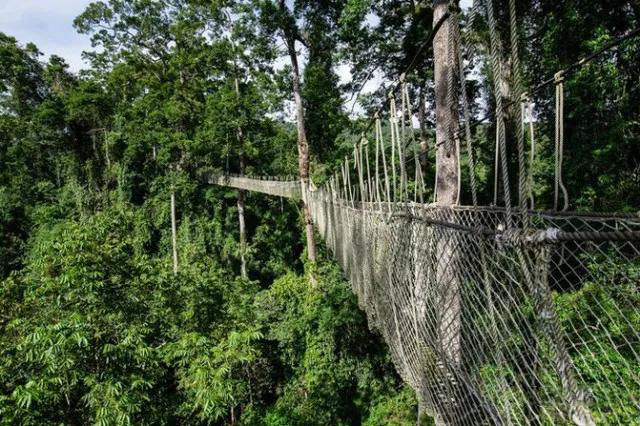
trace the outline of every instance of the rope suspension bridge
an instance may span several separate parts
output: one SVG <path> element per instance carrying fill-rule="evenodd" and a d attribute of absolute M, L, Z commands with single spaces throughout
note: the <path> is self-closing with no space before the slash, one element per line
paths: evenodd
<path fill-rule="evenodd" d="M 425 183 L 425 155 L 413 129 L 410 93 L 404 77 L 390 90 L 387 116 L 379 111 L 339 170 L 320 187 L 292 178 L 272 178 L 231 175 L 210 177 L 209 183 L 304 201 L 310 210 L 313 223 L 342 268 L 371 326 L 379 331 L 388 345 L 399 375 L 415 390 L 422 408 L 440 424 L 462 425 L 593 424 L 640 424 L 640 214 L 570 212 L 568 196 L 562 177 L 564 78 L 571 69 L 563 70 L 543 85 L 556 85 L 554 210 L 534 211 L 532 167 L 535 154 L 533 121 L 525 133 L 525 117 L 532 108 L 517 71 L 512 97 L 520 102 L 522 117 L 517 123 L 518 206 L 511 205 L 505 107 L 500 91 L 504 73 L 492 0 L 486 0 L 486 9 L 476 6 L 473 14 L 486 16 L 490 31 L 491 57 L 496 97 L 495 201 L 493 206 L 479 206 L 469 104 L 464 82 L 464 67 L 458 18 L 454 9 L 435 17 L 433 38 L 443 36 L 447 51 L 433 50 L 436 57 L 436 142 L 435 187 L 432 193 Z M 460 206 L 462 138 L 470 177 L 471 206 Z M 510 1 L 512 59 L 518 57 L 514 1 Z M 438 55 L 445 58 L 445 68 L 438 69 Z M 461 132 L 456 111 L 461 111 L 464 121 Z M 443 109 L 450 111 L 443 120 L 438 116 Z M 497 206 L 501 186 L 503 206 Z M 511 60 L 517 70 L 520 62 Z"/>

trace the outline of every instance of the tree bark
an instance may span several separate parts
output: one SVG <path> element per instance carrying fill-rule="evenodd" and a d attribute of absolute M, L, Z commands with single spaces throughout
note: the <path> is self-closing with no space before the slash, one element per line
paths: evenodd
<path fill-rule="evenodd" d="M 302 100 L 299 65 L 295 45 L 296 38 L 293 29 L 285 25 L 283 29 L 284 35 L 284 40 L 287 47 L 290 58 L 292 69 L 293 90 L 296 109 L 297 132 L 298 136 L 297 144 L 298 148 L 298 166 L 300 179 L 302 188 L 302 196 L 306 238 L 307 244 L 308 259 L 312 264 L 316 264 L 316 249 L 312 218 L 307 197 L 309 188 L 309 148 L 306 136 L 304 113 L 304 108 Z M 288 15 L 284 0 L 280 0 L 280 6 L 281 10 Z"/>
<path fill-rule="evenodd" d="M 449 55 L 449 49 L 456 48 L 450 38 L 450 21 L 446 19 L 433 40 L 436 114 L 436 161 L 437 165 L 436 202 L 440 206 L 449 207 L 458 203 L 458 170 L 457 145 L 453 139 L 457 124 L 457 101 L 452 106 L 448 100 L 449 95 L 448 76 L 455 71 L 455 64 L 449 60 L 456 55 Z M 455 235 L 451 231 L 440 228 L 436 232 L 439 259 L 436 266 L 436 282 L 438 287 L 440 312 L 439 328 L 443 354 L 446 358 L 445 370 L 456 366 L 460 361 L 460 344 L 461 310 L 458 279 L 455 269 L 458 263 L 456 260 L 457 252 Z M 435 0 L 434 5 L 433 26 L 448 12 L 447 0 Z"/>

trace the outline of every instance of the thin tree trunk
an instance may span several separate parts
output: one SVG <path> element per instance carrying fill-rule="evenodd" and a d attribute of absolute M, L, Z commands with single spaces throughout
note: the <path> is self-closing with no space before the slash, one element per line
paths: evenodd
<path fill-rule="evenodd" d="M 106 129 L 103 128 L 105 152 L 105 156 L 107 169 L 110 169 L 110 159 L 109 148 L 108 144 L 107 133 Z"/>
<path fill-rule="evenodd" d="M 242 278 L 247 279 L 248 277 L 246 259 L 246 234 L 245 213 L 244 190 L 238 190 L 237 204 L 239 225 L 239 233 L 241 270 L 241 274 Z M 242 174 L 244 168 L 243 161 L 241 158 L 240 174 Z"/>
<path fill-rule="evenodd" d="M 453 137 L 457 123 L 456 102 L 452 107 L 449 103 L 448 73 L 454 72 L 455 64 L 450 62 L 449 50 L 453 42 L 449 36 L 450 21 L 446 19 L 433 40 L 436 114 L 436 126 L 437 196 L 436 201 L 438 205 L 447 207 L 457 204 L 458 196 L 458 162 L 455 143 Z M 460 363 L 460 343 L 461 311 L 458 278 L 455 270 L 457 263 L 456 258 L 457 254 L 455 234 L 449 230 L 439 229 L 438 234 L 438 262 L 436 266 L 436 280 L 440 297 L 440 336 L 443 351 L 450 368 Z M 447 0 L 435 0 L 434 5 L 433 23 L 436 24 L 447 11 Z"/>
<path fill-rule="evenodd" d="M 309 149 L 306 135 L 304 117 L 304 109 L 302 99 L 299 67 L 298 62 L 297 53 L 295 49 L 295 37 L 291 29 L 285 26 L 284 31 L 285 40 L 290 58 L 292 69 L 293 90 L 296 110 L 298 141 L 298 166 L 302 189 L 303 207 L 308 256 L 309 260 L 312 264 L 316 264 L 316 249 L 312 218 L 308 201 L 307 194 L 309 187 Z M 286 14 L 284 0 L 280 0 L 280 7 Z"/>
<path fill-rule="evenodd" d="M 178 262 L 177 241 L 176 218 L 175 194 L 175 190 L 172 189 L 171 196 L 171 216 L 172 238 L 172 244 L 173 264 L 173 268 L 174 276 L 178 271 Z"/>
<path fill-rule="evenodd" d="M 242 278 L 247 279 L 248 277 L 246 259 L 246 236 L 245 213 L 244 193 L 243 189 L 238 191 L 237 203 L 239 226 L 240 257 L 241 265 L 241 274 Z M 240 160 L 239 171 L 240 175 L 243 175 L 245 166 L 244 161 L 243 138 L 242 128 L 239 125 L 237 131 L 237 136 L 240 152 Z M 240 93 L 237 66 L 235 66 L 235 71 L 236 75 L 234 81 L 236 95 L 239 101 L 240 97 Z"/>

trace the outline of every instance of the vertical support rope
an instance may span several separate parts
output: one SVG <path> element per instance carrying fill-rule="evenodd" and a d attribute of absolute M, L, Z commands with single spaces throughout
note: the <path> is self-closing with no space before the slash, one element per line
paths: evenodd
<path fill-rule="evenodd" d="M 521 99 L 523 92 L 523 82 L 521 66 L 519 54 L 519 36 L 516 5 L 514 0 L 509 0 L 510 29 L 511 47 L 511 59 L 512 71 L 514 79 L 514 89 L 513 100 Z M 527 181 L 525 160 L 524 139 L 524 132 L 522 120 L 516 120 L 516 130 L 518 163 L 518 183 L 519 207 L 522 212 L 526 212 L 527 204 L 526 185 Z M 523 215 L 523 219 L 526 219 L 527 215 Z"/>
<path fill-rule="evenodd" d="M 347 204 L 349 202 L 348 198 L 347 183 L 347 179 L 345 171 L 345 164 L 344 161 L 341 165 L 342 183 L 344 195 L 342 198 L 346 200 Z"/>
<path fill-rule="evenodd" d="M 376 200 L 380 208 L 381 200 L 379 178 L 379 160 L 380 140 L 380 136 L 378 132 L 378 121 L 379 119 L 376 113 L 375 120 L 375 172 L 374 170 Z"/>
<path fill-rule="evenodd" d="M 382 136 L 382 128 L 380 119 L 376 116 L 376 127 L 377 133 L 379 137 L 379 142 L 382 160 L 383 169 L 384 175 L 386 201 L 388 205 L 389 209 L 391 209 L 391 202 L 392 202 L 391 198 L 389 176 L 388 177 L 386 157 Z"/>
<path fill-rule="evenodd" d="M 358 153 L 358 144 L 356 143 L 353 147 L 352 156 L 353 154 L 353 162 L 354 164 L 353 168 L 357 176 L 359 177 L 359 173 L 358 168 L 359 164 Z M 356 200 L 361 199 L 363 195 L 361 191 L 361 188 L 359 179 L 357 183 L 358 187 L 354 187 L 354 200 Z"/>
<path fill-rule="evenodd" d="M 349 160 L 348 156 L 345 156 L 345 163 L 346 182 L 348 190 L 349 197 L 350 203 L 352 208 L 355 208 L 354 201 L 353 188 L 352 188 L 350 175 Z"/>
<path fill-rule="evenodd" d="M 456 132 L 454 137 L 456 154 L 457 172 L 457 188 L 456 201 L 456 205 L 460 205 L 461 191 L 461 160 L 460 143 L 460 139 L 457 132 Z"/>
<path fill-rule="evenodd" d="M 399 151 L 401 174 L 401 180 L 400 184 L 401 188 L 402 200 L 405 201 L 409 198 L 408 194 L 406 164 L 406 151 L 405 153 L 407 137 L 407 132 L 405 120 L 405 116 L 408 115 L 410 124 L 411 122 L 410 104 L 407 103 L 402 92 L 402 86 L 406 87 L 405 82 L 405 76 L 403 73 L 400 78 L 401 86 L 401 103 L 400 126 L 400 132 L 398 133 L 396 122 L 396 132 L 399 137 L 397 138 Z"/>
<path fill-rule="evenodd" d="M 395 114 L 395 99 L 393 93 L 389 93 L 390 105 L 394 109 L 390 111 L 390 126 L 391 148 L 391 159 L 392 179 L 393 201 L 398 201 L 397 192 L 397 181 L 395 159 L 396 155 L 395 132 L 394 123 L 396 119 Z"/>
<path fill-rule="evenodd" d="M 525 130 L 526 119 L 528 118 L 529 122 L 529 134 L 530 144 L 529 163 L 527 171 L 527 192 L 529 200 L 529 208 L 533 210 L 535 207 L 535 201 L 533 193 L 533 171 L 535 156 L 535 151 L 536 147 L 535 140 L 533 118 L 533 104 L 529 99 L 527 93 L 523 93 L 522 96 L 521 107 L 521 111 L 523 126 L 523 134 Z"/>
<path fill-rule="evenodd" d="M 367 184 L 368 200 L 371 202 L 375 201 L 374 200 L 374 192 L 373 192 L 370 168 L 369 153 L 369 142 L 366 138 L 364 139 L 365 151 L 366 164 L 367 178 Z"/>
<path fill-rule="evenodd" d="M 459 29 L 457 29 L 457 5 L 454 1 L 450 1 L 448 8 L 450 15 L 450 23 L 448 27 L 449 33 L 448 56 L 447 79 L 447 102 L 450 112 L 447 127 L 447 151 L 450 153 L 452 149 L 455 149 L 456 162 L 457 166 L 457 182 L 456 205 L 460 205 L 461 189 L 461 173 L 460 154 L 459 127 L 457 118 L 458 106 L 459 108 L 456 87 L 456 80 L 462 81 L 462 76 L 457 75 L 458 67 L 456 66 L 459 55 Z"/>
<path fill-rule="evenodd" d="M 489 26 L 491 50 L 491 58 L 493 74 L 496 103 L 496 128 L 500 154 L 500 162 L 501 166 L 505 207 L 507 224 L 511 227 L 513 220 L 511 213 L 511 197 L 509 185 L 509 179 L 506 144 L 506 136 L 504 118 L 504 108 L 501 87 L 503 80 L 503 76 L 500 61 L 501 49 L 494 8 L 493 0 L 487 0 L 487 18 Z"/>
<path fill-rule="evenodd" d="M 499 140 L 499 134 L 500 134 L 498 126 L 498 122 L 496 122 L 496 129 L 494 153 L 495 153 L 494 158 L 494 192 L 493 205 L 496 206 L 498 205 L 498 197 L 499 175 L 499 145 L 500 147 Z M 497 111 L 496 114 L 497 117 Z"/>
<path fill-rule="evenodd" d="M 408 105 L 408 112 L 410 135 L 410 139 L 413 145 L 414 163 L 415 170 L 414 193 L 414 204 L 419 199 L 421 204 L 423 203 L 424 189 L 424 182 L 422 168 L 422 164 L 419 157 L 419 146 L 415 138 L 412 126 L 412 117 L 410 107 L 411 104 L 408 90 L 407 83 L 403 81 L 401 89 L 401 94 L 403 101 L 403 105 Z M 418 192 L 420 187 L 420 192 Z"/>
<path fill-rule="evenodd" d="M 390 104 L 390 118 L 391 140 L 392 146 L 396 148 L 400 170 L 400 182 L 399 189 L 396 185 L 395 167 L 393 171 L 394 189 L 394 201 L 398 202 L 404 200 L 403 186 L 405 169 L 404 161 L 400 139 L 401 139 L 398 123 L 397 108 L 395 96 L 392 92 L 389 94 Z M 393 164 L 395 164 L 395 157 L 392 158 Z M 392 149 L 393 154 L 393 148 Z"/>
<path fill-rule="evenodd" d="M 555 170 L 554 193 L 554 210 L 558 211 L 559 188 L 563 194 L 563 207 L 561 211 L 567 211 L 569 202 L 568 199 L 568 193 L 564 185 L 562 177 L 563 152 L 564 136 L 564 76 L 562 72 L 558 72 L 555 76 L 556 90 L 556 101 L 555 105 L 556 109 L 555 132 Z"/>
<path fill-rule="evenodd" d="M 367 196 L 365 188 L 364 180 L 362 156 L 362 140 L 354 149 L 354 156 L 357 157 L 356 166 L 356 170 L 357 168 L 360 190 L 360 201 L 364 204 L 367 200 Z"/>
<path fill-rule="evenodd" d="M 465 82 L 465 71 L 464 60 L 461 48 L 458 48 L 458 55 L 457 59 L 459 70 L 459 76 L 461 88 L 461 93 L 464 121 L 465 139 L 467 152 L 470 178 L 470 183 L 472 198 L 472 202 L 475 207 L 478 204 L 477 195 L 477 186 L 475 172 L 475 163 L 471 137 L 471 128 L 470 123 L 471 117 L 467 92 Z M 460 46 L 460 25 L 457 13 L 452 13 L 450 18 L 451 20 L 451 24 L 454 28 L 454 34 L 456 43 Z"/>

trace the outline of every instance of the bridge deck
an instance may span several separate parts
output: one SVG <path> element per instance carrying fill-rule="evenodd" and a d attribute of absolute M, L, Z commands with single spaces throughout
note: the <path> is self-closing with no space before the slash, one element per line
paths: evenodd
<path fill-rule="evenodd" d="M 287 198 L 301 200 L 301 189 L 300 182 L 295 180 L 291 181 L 273 180 L 234 176 L 215 176 L 208 179 L 209 183 L 224 186 L 272 195 Z"/>

